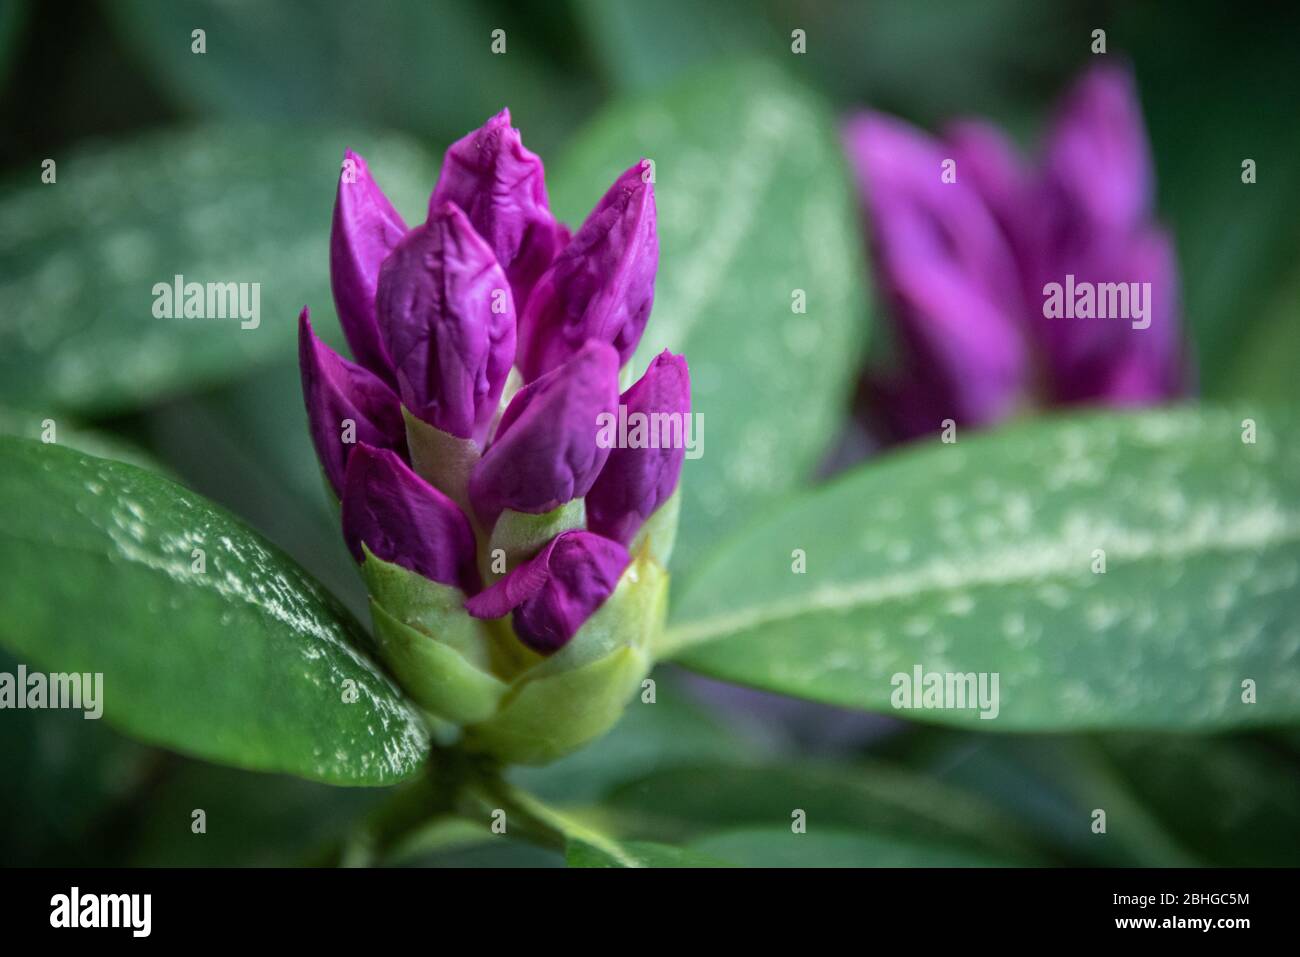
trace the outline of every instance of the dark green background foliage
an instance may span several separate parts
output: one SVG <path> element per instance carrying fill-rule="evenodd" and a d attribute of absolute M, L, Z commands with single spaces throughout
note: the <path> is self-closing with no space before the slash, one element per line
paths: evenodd
<path fill-rule="evenodd" d="M 0 1 L 0 525 L 0 666 L 110 672 L 105 721 L 60 711 L 0 711 L 0 863 L 307 864 L 341 860 L 440 866 L 808 864 L 1298 864 L 1300 859 L 1300 422 L 1294 410 L 1300 363 L 1300 106 L 1294 72 L 1297 18 L 1282 5 L 1037 3 L 568 0 L 548 3 L 297 0 L 239 6 L 205 0 Z M 665 347 L 689 357 L 706 456 L 686 466 L 669 641 L 680 663 L 660 666 L 655 704 L 634 703 L 613 734 L 547 768 L 510 771 L 510 782 L 566 813 L 564 848 L 491 837 L 482 821 L 445 818 L 389 841 L 384 808 L 421 795 L 410 779 L 430 747 L 425 729 L 366 651 L 365 601 L 312 454 L 298 389 L 294 319 L 305 302 L 326 339 L 340 343 L 328 287 L 328 233 L 337 164 L 345 145 L 361 151 L 408 222 L 418 222 L 444 147 L 505 105 L 546 168 L 557 214 L 576 225 L 616 174 L 644 155 L 655 158 L 662 248 L 656 305 L 637 363 Z M 845 442 L 853 383 L 881 323 L 834 127 L 843 111 L 868 104 L 930 126 L 959 115 L 990 115 L 1030 149 L 1056 96 L 1087 62 L 1093 28 L 1134 63 L 1157 168 L 1159 214 L 1177 239 L 1184 315 L 1199 376 L 1198 400 L 1174 411 L 1042 419 L 964 441 L 957 453 L 924 446 L 867 460 L 827 484 L 821 479 Z M 903 723 L 888 705 L 889 676 L 923 655 L 1005 676 L 999 721 L 940 711 Z M 174 276 L 262 282 L 260 329 L 153 320 L 151 286 Z M 344 677 L 356 681 L 366 704 L 352 713 L 324 703 Z M 209 543 L 210 576 L 187 574 L 194 536 Z M 1089 548 L 1107 547 L 1112 565 L 1103 583 L 1086 568 Z M 46 418 L 58 421 L 60 449 L 34 443 Z M 1259 681 L 1259 704 L 1237 705 L 1240 677 Z M 793 547 L 809 551 L 808 576 L 789 575 Z M 808 315 L 790 316 L 790 289 L 808 290 Z M 1260 444 L 1241 446 L 1240 420 L 1259 422 Z M 58 184 L 39 183 L 44 158 L 58 160 Z M 807 30 L 808 54 L 789 53 L 793 28 Z M 506 29 L 508 54 L 490 54 L 489 33 Z M 1092 809 L 1107 809 L 1107 835 L 1090 833 Z M 1258 184 L 1240 184 L 1244 157 L 1257 160 Z M 207 54 L 189 52 L 193 28 L 207 30 Z M 192 809 L 207 811 L 208 833 L 191 833 Z M 790 833 L 794 808 L 807 812 L 808 834 Z"/>

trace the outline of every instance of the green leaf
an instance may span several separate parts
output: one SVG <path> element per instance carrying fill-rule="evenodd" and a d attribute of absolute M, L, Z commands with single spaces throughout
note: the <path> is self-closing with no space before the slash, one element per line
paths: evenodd
<path fill-rule="evenodd" d="M 955 729 L 916 725 L 892 742 L 896 760 L 905 761 L 913 770 L 981 796 L 1015 817 L 1056 863 L 1078 866 L 1143 867 L 1188 867 L 1207 863 L 1195 856 L 1129 786 L 1093 736 L 981 735 Z M 1102 807 L 1107 813 L 1105 838 L 1093 832 L 1093 810 Z M 1199 801 L 1201 794 L 1186 790 L 1184 800 Z M 1216 808 L 1221 806 L 1216 796 L 1208 795 Z M 1201 742 L 1203 738 L 1187 737 L 1188 742 Z"/>
<path fill-rule="evenodd" d="M 901 716 L 997 731 L 1111 728 L 1190 729 L 1272 724 L 1300 719 L 1300 625 L 1294 613 L 1300 585 L 1300 433 L 1293 415 L 1256 409 L 1258 443 L 1244 444 L 1240 413 L 1178 409 L 1042 421 L 947 444 L 934 443 L 872 462 L 826 488 L 814 491 L 725 544 L 674 609 L 679 623 L 666 639 L 687 665 L 717 677 L 839 705 L 890 712 L 895 676 L 924 673 L 999 674 L 1000 710 L 995 720 L 980 720 L 976 708 L 898 711 Z M 1258 685 L 1257 704 L 1242 703 L 1245 678 Z M 806 574 L 791 573 L 796 549 L 806 552 Z M 1098 550 L 1105 551 L 1106 573 L 1095 574 Z"/>
<path fill-rule="evenodd" d="M 474 869 L 487 868 L 525 868 L 532 869 L 565 867 L 564 858 L 554 850 L 536 846 L 521 840 L 515 841 L 498 835 L 472 844 L 461 844 L 396 862 L 398 866 L 405 866 L 421 868 Z"/>
<path fill-rule="evenodd" d="M 1115 773 L 1176 839 L 1210 865 L 1231 867 L 1296 866 L 1300 859 L 1300 755 L 1258 735 L 1205 738 L 1170 735 L 1148 736 L 1118 735 L 1105 737 L 1099 742 L 1115 768 Z"/>
<path fill-rule="evenodd" d="M 142 417 L 151 448 L 174 468 L 183 485 L 228 508 L 286 552 L 362 620 L 369 614 L 365 587 L 339 531 L 339 506 L 331 491 L 327 491 L 309 433 L 295 355 L 285 355 L 289 361 L 269 364 L 254 374 L 235 379 L 222 388 L 169 401 L 152 408 Z"/>
<path fill-rule="evenodd" d="M 190 754 L 252 770 L 279 771 L 336 784 L 389 784 L 415 772 L 428 750 L 427 729 L 393 685 L 355 646 L 366 639 L 353 618 L 284 555 L 223 510 L 167 480 L 135 467 L 21 439 L 0 437 L 0 542 L 1 642 L 32 666 L 51 671 L 101 673 L 104 716 L 129 734 Z M 195 549 L 203 549 L 201 570 Z"/>
<path fill-rule="evenodd" d="M 207 115 L 297 122 L 304 115 L 335 122 L 377 123 L 445 141 L 462 135 L 508 104 L 524 129 L 548 130 L 579 111 L 592 94 L 573 82 L 572 73 L 549 60 L 566 46 L 547 42 L 537 29 L 525 29 L 521 12 L 499 13 L 471 0 L 437 0 L 415 3 L 404 0 L 370 0 L 362 10 L 348 0 L 295 0 L 233 7 L 219 0 L 197 0 L 161 6 L 151 0 L 119 0 L 104 7 L 111 23 L 158 78 L 160 90 L 184 106 Z M 191 30 L 206 29 L 206 53 L 192 53 Z M 494 28 L 506 30 L 505 55 L 492 51 Z"/>
<path fill-rule="evenodd" d="M 579 223 L 619 173 L 644 157 L 654 160 L 660 253 L 654 309 L 633 364 L 638 373 L 664 348 L 685 355 L 691 369 L 693 409 L 705 419 L 703 455 L 684 464 L 679 534 L 671 567 L 679 581 L 711 543 L 806 479 L 828 447 L 841 415 L 868 326 L 865 261 L 861 253 L 856 205 L 845 176 L 834 126 L 823 103 L 770 66 L 727 65 L 646 99 L 618 103 L 580 137 L 550 180 L 555 209 L 571 223 Z M 792 313 L 794 290 L 806 292 L 807 314 Z"/>
<path fill-rule="evenodd" d="M 657 4 L 611 3 L 600 0 L 574 0 L 574 14 L 587 37 L 590 54 L 597 59 L 602 73 L 616 88 L 625 91 L 651 90 L 673 80 L 682 70 L 714 62 L 724 55 L 737 55 L 766 47 L 772 49 L 773 31 L 753 15 L 754 10 L 742 0 L 716 0 L 706 5 L 687 0 L 661 0 Z M 778 34 L 774 42 L 782 43 Z"/>
<path fill-rule="evenodd" d="M 758 867 L 982 867 L 1015 866 L 1016 862 L 993 854 L 977 853 L 962 849 L 840 829 L 810 829 L 805 833 L 794 833 L 788 826 L 731 830 L 696 840 L 690 846 L 690 852 L 734 861 L 737 866 Z"/>
<path fill-rule="evenodd" d="M 788 766 L 760 767 L 713 766 L 676 768 L 622 784 L 607 795 L 604 804 L 608 811 L 637 823 L 639 834 L 674 843 L 686 843 L 722 829 L 779 827 L 789 832 L 796 811 L 802 811 L 808 831 L 837 828 L 977 852 L 1015 858 L 1028 864 L 1041 860 L 1013 817 L 997 810 L 976 795 L 888 765 L 877 763 L 843 766 L 800 763 Z"/>
<path fill-rule="evenodd" d="M 620 853 L 616 856 L 598 847 L 575 840 L 566 846 L 566 862 L 568 866 L 585 868 L 632 867 L 665 868 L 701 867 L 708 868 L 729 866 L 718 858 L 686 849 L 649 842 L 624 842 L 619 847 Z"/>
<path fill-rule="evenodd" d="M 1241 345 L 1236 349 L 1231 368 L 1226 371 L 1219 392 L 1239 400 L 1247 398 L 1264 400 L 1274 404 L 1294 403 L 1297 395 L 1296 385 L 1300 378 L 1300 264 L 1296 265 L 1284 282 L 1277 285 L 1274 298 L 1254 322 Z"/>
<path fill-rule="evenodd" d="M 1013 813 L 1068 864 L 1092 866 L 1294 866 L 1300 856 L 1300 777 L 1295 773 L 1300 753 L 1286 747 L 1284 733 L 1208 735 L 1122 733 L 1086 736 L 1024 735 L 975 735 L 954 729 L 914 726 L 896 740 L 898 757 L 916 771 L 977 792 Z M 1091 831 L 1092 811 L 1105 808 L 1107 829 L 1104 840 Z"/>
<path fill-rule="evenodd" d="M 259 363 L 294 354 L 297 313 L 308 304 L 329 336 L 333 328 L 328 262 L 328 240 L 335 185 L 344 148 L 352 146 L 368 157 L 377 179 L 398 207 L 418 222 L 434 178 L 435 164 L 403 138 L 369 136 L 355 131 L 223 126 L 146 135 L 120 146 L 89 145 L 58 159 L 57 183 L 46 185 L 26 173 L 3 184 L 0 203 L 0 400 L 31 409 L 60 408 L 99 413 L 136 407 L 164 394 L 224 381 Z M 238 283 L 259 284 L 258 325 L 235 318 L 158 318 L 154 314 L 156 284 L 172 284 L 178 274 L 188 283 Z"/>

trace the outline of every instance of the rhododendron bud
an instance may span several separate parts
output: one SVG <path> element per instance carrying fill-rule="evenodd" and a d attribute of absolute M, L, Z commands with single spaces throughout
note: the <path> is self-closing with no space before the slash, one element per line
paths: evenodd
<path fill-rule="evenodd" d="M 597 442 L 598 418 L 615 410 L 617 405 L 618 356 L 611 347 L 594 340 L 568 362 L 520 390 L 505 410 L 493 441 L 471 476 L 469 492 L 479 516 L 490 524 L 503 509 L 532 513 L 547 512 L 588 493 L 610 453 Z"/>
<path fill-rule="evenodd" d="M 505 110 L 450 148 L 424 224 L 407 230 L 355 153 L 347 153 L 352 178 L 340 181 L 331 248 L 331 272 L 341 321 L 356 362 L 342 358 L 315 338 L 304 309 L 300 322 L 300 362 L 306 408 L 317 455 L 341 506 L 343 535 L 368 590 L 375 651 L 413 702 L 442 724 L 458 729 L 464 747 L 502 762 L 545 763 L 580 747 L 611 728 L 651 667 L 668 608 L 666 560 L 676 526 L 676 493 L 686 441 L 644 447 L 601 441 L 602 424 L 618 413 L 620 369 L 629 361 L 650 315 L 657 258 L 653 190 L 640 163 L 619 178 L 574 237 L 550 216 L 540 159 L 526 151 Z M 636 414 L 689 416 L 690 388 L 684 358 L 663 352 L 621 398 Z"/>
<path fill-rule="evenodd" d="M 536 281 L 568 239 L 567 231 L 556 222 L 550 211 L 541 159 L 524 147 L 519 132 L 511 127 L 509 110 L 503 110 L 482 127 L 448 147 L 430 205 L 430 216 L 448 201 L 463 209 L 477 233 L 488 243 L 510 281 L 517 309 L 523 308 Z"/>
<path fill-rule="evenodd" d="M 620 366 L 628 361 L 640 340 L 652 307 L 658 256 L 658 245 L 653 187 L 642 164 L 634 165 L 618 178 L 538 282 L 520 318 L 518 367 L 529 382 L 564 363 L 593 338 L 609 344 L 617 350 Z"/>
<path fill-rule="evenodd" d="M 299 320 L 299 350 L 300 370 L 311 436 L 324 473 L 335 494 L 341 496 L 345 469 L 349 456 L 359 443 L 400 451 L 405 449 L 405 434 L 398 399 L 376 375 L 340 357 L 316 337 L 311 327 L 308 312 L 304 307 Z"/>
<path fill-rule="evenodd" d="M 355 359 L 390 385 L 395 385 L 392 367 L 380 338 L 375 311 L 376 288 L 382 262 L 407 232 L 404 222 L 372 177 L 363 157 L 347 149 L 337 189 L 330 243 L 330 273 L 333 295 L 341 326 Z"/>
<path fill-rule="evenodd" d="M 411 232 L 389 255 L 381 269 L 376 300 L 381 335 L 395 368 L 402 403 L 422 420 L 458 438 L 482 438 L 494 414 L 515 353 L 515 314 L 508 283 L 489 246 L 476 234 L 463 212 L 447 203 L 432 213 L 427 223 Z"/>
<path fill-rule="evenodd" d="M 620 415 L 642 431 L 636 442 L 612 448 L 607 462 L 585 499 L 589 529 L 628 546 L 646 521 L 674 495 L 685 455 L 691 405 L 689 372 L 684 358 L 665 351 L 655 358 L 642 377 L 620 397 Z"/>
<path fill-rule="evenodd" d="M 452 501 L 418 477 L 396 453 L 360 445 L 350 457 L 345 474 L 341 511 L 344 538 L 357 561 L 364 560 L 363 547 L 381 559 L 402 566 L 433 581 L 458 587 L 469 595 L 479 588 L 474 534 L 466 517 Z"/>

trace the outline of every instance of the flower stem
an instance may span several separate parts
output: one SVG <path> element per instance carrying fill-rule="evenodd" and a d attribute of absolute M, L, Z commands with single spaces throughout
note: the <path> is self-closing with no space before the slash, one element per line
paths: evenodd
<path fill-rule="evenodd" d="M 479 807 L 505 811 L 506 825 L 517 829 L 517 833 L 525 839 L 540 846 L 563 852 L 571 841 L 576 840 L 594 847 L 623 866 L 634 867 L 640 865 L 624 851 L 616 841 L 602 833 L 546 804 L 534 796 L 513 786 L 498 773 L 476 782 L 469 790 Z"/>
<path fill-rule="evenodd" d="M 382 861 L 412 835 L 440 819 L 455 819 L 486 824 L 496 811 L 504 812 L 505 834 L 563 854 L 571 841 L 584 842 L 623 866 L 640 866 L 615 840 L 556 809 L 506 781 L 498 764 L 455 748 L 436 748 L 431 756 L 426 773 L 396 789 L 391 798 L 370 814 L 347 840 L 332 845 L 308 863 L 365 867 Z"/>

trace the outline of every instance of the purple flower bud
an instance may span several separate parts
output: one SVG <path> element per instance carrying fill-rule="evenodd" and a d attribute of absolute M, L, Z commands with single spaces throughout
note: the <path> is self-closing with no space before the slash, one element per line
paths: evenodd
<path fill-rule="evenodd" d="M 515 354 L 515 310 L 506 278 L 487 244 L 476 233 L 461 209 L 448 202 L 432 214 L 427 223 L 408 234 L 386 259 L 380 272 L 376 301 L 380 330 L 394 365 L 402 401 L 417 417 L 456 437 L 481 439 L 494 415 Z"/>
<path fill-rule="evenodd" d="M 905 317 L 897 330 L 902 353 L 893 374 L 880 374 L 869 381 L 867 390 L 884 400 L 878 410 L 893 438 L 905 439 L 940 430 L 946 418 L 965 426 L 982 427 L 1010 416 L 1027 387 L 1028 373 L 1025 350 L 1010 316 L 971 291 L 961 279 L 937 270 L 928 275 L 918 266 L 895 264 L 893 303 L 898 316 Z"/>
<path fill-rule="evenodd" d="M 1112 243 L 1059 261 L 1059 282 L 1066 274 L 1073 275 L 1075 284 L 1090 283 L 1096 290 L 1104 284 L 1125 283 L 1127 298 L 1131 313 L 1137 304 L 1127 296 L 1140 295 L 1145 316 L 1141 319 L 1075 319 L 1036 317 L 1031 328 L 1045 361 L 1051 402 L 1068 403 L 1104 402 L 1116 406 L 1153 405 L 1181 393 L 1188 386 L 1178 315 L 1177 271 L 1171 241 L 1162 229 L 1151 227 L 1130 237 L 1115 237 Z"/>
<path fill-rule="evenodd" d="M 374 374 L 342 358 L 318 339 L 311 328 L 308 311 L 305 307 L 299 318 L 299 354 L 301 379 L 311 435 L 317 455 L 327 478 L 337 495 L 342 495 L 345 468 L 350 455 L 359 443 L 405 453 L 405 429 L 397 396 Z"/>
<path fill-rule="evenodd" d="M 513 610 L 514 631 L 524 644 L 542 654 L 551 654 L 563 647 L 614 591 L 623 572 L 630 562 L 630 556 L 622 545 L 589 532 L 569 531 L 558 536 L 537 555 L 467 602 L 465 608 L 473 616 L 486 619 L 498 618 Z"/>
<path fill-rule="evenodd" d="M 1029 176 L 1013 143 L 993 124 L 978 120 L 964 119 L 952 123 L 946 131 L 945 142 L 961 178 L 966 179 L 983 199 L 1018 257 L 1021 253 L 1018 243 L 1023 236 L 1025 219 L 1035 214 L 1025 190 Z"/>
<path fill-rule="evenodd" d="M 1132 72 L 1125 66 L 1103 63 L 1088 70 L 1065 97 L 1046 143 L 1045 170 L 1049 188 L 1060 193 L 1059 202 L 1075 214 L 1074 228 L 1084 230 L 1128 231 L 1142 224 L 1151 208 L 1153 178 L 1150 154 Z"/>
<path fill-rule="evenodd" d="M 620 366 L 631 357 L 642 335 L 652 307 L 658 252 L 653 186 L 643 161 L 621 174 L 564 249 L 538 281 L 520 318 L 518 366 L 529 383 L 567 360 L 591 338 L 611 344 L 618 352 Z"/>
<path fill-rule="evenodd" d="M 638 428 L 634 416 L 643 417 L 645 442 L 636 447 L 615 447 L 585 500 L 589 530 L 626 545 L 630 543 L 644 522 L 671 496 L 677 485 L 685 454 L 686 428 L 691 406 L 689 372 L 685 359 L 665 351 L 654 359 L 644 375 L 621 396 L 620 404 L 626 411 L 630 429 Z"/>
<path fill-rule="evenodd" d="M 414 473 L 397 454 L 361 444 L 352 452 L 347 464 L 341 505 L 344 538 L 356 561 L 364 561 L 363 544 L 379 559 L 401 566 L 434 581 L 459 588 L 470 595 L 479 588 L 474 535 L 467 517 L 451 500 Z"/>
<path fill-rule="evenodd" d="M 870 221 L 881 291 L 895 317 L 899 356 L 893 374 L 876 374 L 868 384 L 868 391 L 886 399 L 879 409 L 895 439 L 938 430 L 946 417 L 970 426 L 987 424 L 1010 414 L 1028 386 L 1029 368 L 1018 325 L 1022 302 L 1015 259 L 1003 232 L 973 182 L 958 173 L 954 182 L 944 182 L 945 161 L 952 158 L 939 143 L 902 122 L 870 112 L 853 119 L 845 128 L 845 143 L 861 187 Z"/>
<path fill-rule="evenodd" d="M 1131 70 L 1123 66 L 1103 65 L 1090 69 L 1066 96 L 1047 141 L 1041 174 L 1025 191 L 1035 214 L 1022 220 L 1023 269 L 1032 305 L 1026 324 L 1028 335 L 1042 355 L 1046 371 L 1045 398 L 1054 403 L 1101 402 L 1117 405 L 1151 404 L 1181 393 L 1189 386 L 1180 325 L 1177 269 L 1169 238 L 1151 219 L 1153 172 Z M 1095 291 L 1124 284 L 1126 314 L 1106 317 L 1046 317 L 1043 309 L 1048 284 L 1080 288 L 1086 283 Z"/>
<path fill-rule="evenodd" d="M 431 216 L 449 201 L 462 209 L 479 235 L 487 242 L 509 279 L 517 309 L 522 310 L 536 281 L 568 237 L 550 213 L 542 160 L 523 146 L 519 132 L 511 127 L 509 110 L 505 108 L 482 127 L 449 146 L 429 207 Z"/>
<path fill-rule="evenodd" d="M 375 294 L 381 263 L 407 232 L 405 224 L 373 179 L 363 157 L 348 149 L 345 153 L 345 167 L 339 181 L 331 231 L 330 262 L 331 285 L 341 327 L 356 361 L 392 386 L 396 383 L 391 362 L 382 344 L 375 315 Z"/>
<path fill-rule="evenodd" d="M 981 426 L 1009 416 L 1030 390 L 1044 403 L 1104 402 L 1121 405 L 1159 401 L 1186 389 L 1188 376 L 1180 335 L 1176 267 L 1168 238 L 1151 220 L 1153 172 L 1131 70 L 1104 64 L 1088 71 L 1066 97 L 1047 140 L 1040 169 L 1026 170 L 1007 139 L 990 124 L 969 120 L 952 126 L 946 141 L 935 141 L 894 120 L 866 113 L 846 127 L 846 145 L 869 210 L 882 293 L 895 321 L 900 357 L 894 371 L 869 375 L 864 388 L 895 439 L 935 431 L 946 417 Z M 1130 311 L 1059 308 L 1076 286 L 1105 293 Z M 950 159 L 951 183 L 935 172 Z"/>
<path fill-rule="evenodd" d="M 611 346 L 594 339 L 565 364 L 521 389 L 506 408 L 491 445 L 472 471 L 469 482 L 469 495 L 477 512 L 487 525 L 492 523 L 504 508 L 535 514 L 550 511 L 571 500 L 587 494 L 610 453 L 597 442 L 598 416 L 614 412 L 618 398 L 618 355 Z"/>

